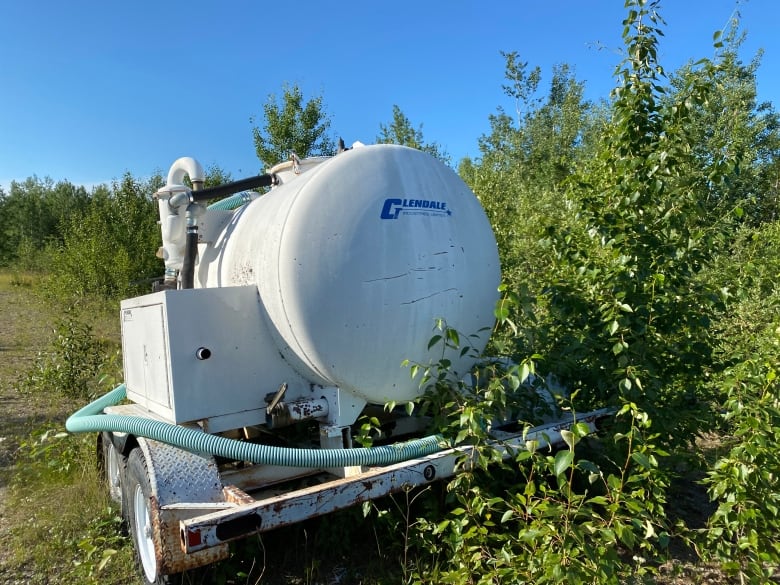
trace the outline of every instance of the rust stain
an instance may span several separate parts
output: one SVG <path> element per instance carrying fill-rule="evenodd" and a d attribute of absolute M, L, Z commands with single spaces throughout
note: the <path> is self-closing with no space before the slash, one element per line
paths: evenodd
<path fill-rule="evenodd" d="M 300 401 L 298 402 L 294 402 L 290 404 L 290 409 L 295 413 L 304 418 L 313 418 L 316 413 L 324 412 L 324 409 L 322 405 L 318 403 L 313 404 L 309 401 Z"/>
<path fill-rule="evenodd" d="M 255 502 L 254 498 L 236 486 L 234 485 L 228 485 L 223 487 L 223 494 L 226 501 L 237 505 L 248 504 Z"/>
<path fill-rule="evenodd" d="M 165 564 L 161 535 L 163 530 L 161 523 L 160 507 L 157 498 L 153 495 L 151 495 L 149 505 L 149 513 L 152 526 L 152 539 L 154 543 L 154 550 L 156 563 L 158 567 L 162 568 Z"/>
<path fill-rule="evenodd" d="M 158 500 L 155 496 L 150 496 L 150 518 L 152 526 L 155 557 L 160 573 L 164 575 L 178 573 L 217 562 L 228 557 L 229 549 L 227 545 L 222 545 L 188 554 L 184 552 L 179 527 L 179 517 L 175 514 L 160 507 Z"/>

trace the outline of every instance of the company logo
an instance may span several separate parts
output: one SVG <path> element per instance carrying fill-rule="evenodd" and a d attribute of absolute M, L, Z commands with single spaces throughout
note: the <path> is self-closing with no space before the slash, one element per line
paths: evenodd
<path fill-rule="evenodd" d="M 447 207 L 447 203 L 443 201 L 439 201 L 422 199 L 410 199 L 388 198 L 384 202 L 380 216 L 383 219 L 397 219 L 401 215 L 450 216 L 452 215 L 452 211 Z"/>

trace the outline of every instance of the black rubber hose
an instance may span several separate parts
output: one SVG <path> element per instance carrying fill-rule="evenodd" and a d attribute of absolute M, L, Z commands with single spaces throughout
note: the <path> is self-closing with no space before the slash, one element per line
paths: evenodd
<path fill-rule="evenodd" d="M 277 177 L 273 174 L 265 174 L 236 181 L 213 187 L 192 191 L 191 196 L 191 200 L 195 202 L 200 202 L 223 197 L 244 191 L 261 187 L 268 187 L 277 183 Z"/>
<path fill-rule="evenodd" d="M 197 252 L 198 234 L 198 230 L 197 225 L 187 227 L 185 246 L 185 252 L 182 265 L 181 276 L 181 289 L 190 289 L 194 288 L 194 276 L 195 260 Z"/>

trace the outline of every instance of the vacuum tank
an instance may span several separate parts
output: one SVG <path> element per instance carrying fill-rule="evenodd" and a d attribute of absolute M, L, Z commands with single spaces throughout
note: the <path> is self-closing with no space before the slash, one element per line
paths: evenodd
<path fill-rule="evenodd" d="M 478 353 L 484 348 L 494 321 L 493 313 L 500 277 L 498 253 L 491 227 L 477 198 L 451 168 L 424 152 L 397 145 L 357 146 L 333 157 L 290 161 L 270 169 L 276 184 L 269 192 L 231 212 L 209 209 L 199 215 L 200 240 L 193 278 L 194 289 L 256 286 L 262 318 L 269 338 L 252 339 L 250 343 L 270 346 L 309 384 L 340 389 L 359 401 L 377 404 L 414 400 L 423 391 L 402 362 L 433 364 L 443 357 L 440 344 L 428 349 L 438 318 L 465 336 Z M 164 252 L 168 269 L 177 268 L 184 228 L 183 213 L 170 214 L 175 196 L 161 196 Z M 461 356 L 460 350 L 447 350 L 455 371 L 465 373 L 474 361 L 474 351 Z M 175 193 L 179 187 L 169 184 L 162 192 Z M 173 168 L 168 180 L 182 178 Z M 274 390 L 281 381 L 268 381 Z"/>

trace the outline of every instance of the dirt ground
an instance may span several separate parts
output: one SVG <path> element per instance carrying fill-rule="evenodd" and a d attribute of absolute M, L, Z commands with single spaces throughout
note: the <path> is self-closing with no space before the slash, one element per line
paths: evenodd
<path fill-rule="evenodd" d="M 62 416 L 66 411 L 61 398 L 46 401 L 36 400 L 19 392 L 17 383 L 22 374 L 27 371 L 34 362 L 43 340 L 47 339 L 50 320 L 40 302 L 30 294 L 28 289 L 15 287 L 8 290 L 0 290 L 0 405 L 0 495 L 0 583 L 25 583 L 26 579 L 21 575 L 10 576 L 4 571 L 12 548 L 7 544 L 10 527 L 10 512 L 7 508 L 7 496 L 9 481 L 12 476 L 15 454 L 21 441 L 35 428 L 46 420 Z"/>

